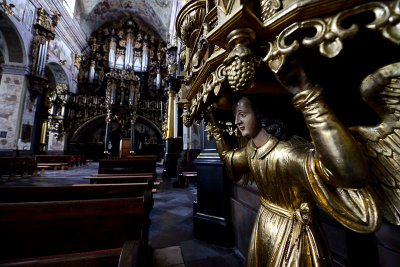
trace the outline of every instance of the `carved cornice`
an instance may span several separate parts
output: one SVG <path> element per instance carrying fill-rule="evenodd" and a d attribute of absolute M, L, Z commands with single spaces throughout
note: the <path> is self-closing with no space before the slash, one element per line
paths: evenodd
<path fill-rule="evenodd" d="M 185 82 L 179 93 L 179 105 L 185 108 L 184 117 L 185 125 L 189 126 L 195 121 L 201 119 L 201 115 L 209 105 L 215 104 L 219 96 L 231 93 L 233 91 L 245 91 L 252 87 L 255 79 L 255 72 L 259 65 L 258 57 L 274 72 L 278 72 L 284 64 L 286 57 L 298 50 L 301 45 L 313 48 L 319 48 L 321 55 L 331 58 L 337 56 L 343 49 L 343 40 L 355 36 L 361 26 L 374 31 L 380 31 L 385 38 L 396 44 L 400 44 L 400 0 L 393 1 L 337 0 L 260 0 L 258 9 L 248 2 L 237 0 L 226 1 L 223 6 L 214 7 L 205 14 L 202 25 L 197 14 L 199 8 L 203 8 L 203 1 L 191 1 L 183 7 L 178 17 L 176 25 L 178 29 L 183 25 L 183 21 L 187 19 L 186 26 L 182 28 L 179 36 L 189 48 L 181 56 L 185 61 L 185 69 L 183 73 Z M 356 17 L 365 13 L 374 14 L 375 18 L 367 24 L 357 25 L 355 21 Z M 312 36 L 292 33 L 300 33 L 306 29 L 312 29 Z M 344 28 L 343 23 L 344 19 L 350 27 Z M 195 31 L 196 39 L 189 35 Z M 288 37 L 296 36 L 294 41 Z M 209 20 L 214 22 L 210 27 Z M 231 40 L 240 40 L 235 43 Z M 268 82 L 259 80 L 260 83 Z M 260 91 L 260 86 L 255 89 Z M 230 6 L 228 10 L 225 5 Z"/>
<path fill-rule="evenodd" d="M 224 21 L 220 21 L 217 27 L 210 32 L 207 36 L 208 40 L 222 48 L 227 49 L 226 38 L 230 32 L 238 28 L 248 27 L 253 29 L 257 34 L 257 38 L 267 38 L 275 35 L 280 31 L 289 25 L 297 21 L 326 14 L 338 10 L 350 7 L 368 1 L 366 0 L 355 0 L 351 1 L 345 0 L 321 0 L 317 1 L 313 0 L 300 0 L 296 1 L 283 1 L 283 8 L 264 20 L 256 14 L 249 8 L 245 5 L 241 5 L 225 18 Z M 290 4 L 284 3 L 286 2 L 291 2 Z"/>
<path fill-rule="evenodd" d="M 343 21 L 347 19 L 348 21 L 353 22 L 350 17 L 364 13 L 373 12 L 375 17 L 373 21 L 364 25 L 366 29 L 373 30 L 377 30 L 381 31 L 383 37 L 391 41 L 396 44 L 400 44 L 400 31 L 398 27 L 400 24 L 400 1 L 393 1 L 388 3 L 376 2 L 372 2 L 360 5 L 353 8 L 342 11 L 333 15 L 320 18 L 311 19 L 294 23 L 289 26 L 280 32 L 273 42 L 268 42 L 269 52 L 263 59 L 268 65 L 273 72 L 279 72 L 287 56 L 294 53 L 300 47 L 300 43 L 306 47 L 318 47 L 321 55 L 330 58 L 337 56 L 343 50 L 343 40 L 355 36 L 359 31 L 359 26 L 355 23 L 346 29 L 341 26 Z M 307 28 L 311 28 L 315 29 L 315 35 L 305 37 L 301 40 L 295 40 L 288 45 L 287 38 L 295 32 Z"/>
<path fill-rule="evenodd" d="M 200 29 L 202 25 L 204 18 L 206 14 L 206 0 L 195 1 L 197 0 L 191 0 L 181 9 L 177 17 L 176 23 L 176 27 L 178 36 L 187 47 L 193 48 L 195 42 L 200 32 Z"/>

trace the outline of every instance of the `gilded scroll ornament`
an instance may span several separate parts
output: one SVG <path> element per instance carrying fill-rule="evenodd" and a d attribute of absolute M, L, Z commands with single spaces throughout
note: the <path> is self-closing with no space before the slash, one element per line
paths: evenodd
<path fill-rule="evenodd" d="M 264 22 L 269 18 L 275 14 L 281 7 L 281 1 L 279 0 L 261 0 L 261 4 L 260 2 L 261 8 L 261 17 Z"/>
<path fill-rule="evenodd" d="M 357 34 L 360 27 L 354 24 L 347 28 L 342 27 L 344 20 L 351 20 L 352 16 L 372 12 L 374 15 L 374 21 L 366 24 L 365 28 L 372 30 L 378 30 L 382 29 L 382 35 L 386 38 L 395 43 L 400 45 L 400 32 L 399 28 L 400 16 L 400 1 L 396 0 L 388 3 L 376 2 L 371 2 L 357 6 L 353 8 L 338 13 L 332 16 L 328 16 L 323 18 L 311 19 L 294 23 L 282 30 L 273 42 L 268 42 L 269 50 L 263 61 L 267 63 L 271 70 L 276 73 L 279 72 L 284 63 L 287 56 L 292 54 L 297 51 L 300 45 L 299 41 L 295 40 L 289 44 L 288 39 L 292 34 L 302 29 L 311 28 L 315 29 L 315 35 L 304 37 L 300 42 L 306 47 L 318 47 L 321 54 L 326 57 L 331 58 L 335 57 L 343 50 L 343 40 L 352 37 Z"/>
<path fill-rule="evenodd" d="M 205 0 L 199 1 L 193 1 L 188 5 L 183 8 L 180 12 L 185 14 L 177 17 L 179 17 L 176 23 L 176 27 L 179 31 L 178 33 L 180 38 L 187 47 L 192 49 L 198 36 L 204 19 L 206 10 L 205 9 Z"/>

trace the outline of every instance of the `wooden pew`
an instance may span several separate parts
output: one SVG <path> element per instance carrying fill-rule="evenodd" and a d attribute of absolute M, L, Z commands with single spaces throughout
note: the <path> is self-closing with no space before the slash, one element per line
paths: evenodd
<path fill-rule="evenodd" d="M 95 183 L 99 184 L 100 183 L 125 183 L 123 182 L 130 183 L 131 183 L 153 182 L 153 175 L 121 175 L 115 174 L 117 175 L 98 176 L 94 176 L 84 177 L 83 179 L 89 180 L 91 184 Z"/>
<path fill-rule="evenodd" d="M 4 175 L 8 175 L 10 177 L 18 175 L 20 176 L 29 175 L 36 175 L 37 173 L 36 161 L 36 157 L 32 156 L 28 156 L 24 157 L 0 157 L 0 176 Z"/>
<path fill-rule="evenodd" d="M 148 175 L 154 177 L 154 173 L 121 173 L 119 174 L 92 174 L 91 177 L 97 177 L 112 176 L 116 175 L 121 176 L 135 176 Z"/>
<path fill-rule="evenodd" d="M 37 166 L 37 168 L 42 170 L 42 174 L 44 169 L 50 169 L 57 170 L 59 166 L 61 170 L 64 170 L 66 166 L 67 167 L 68 167 L 68 163 L 38 163 Z"/>
<path fill-rule="evenodd" d="M 54 201 L 71 200 L 87 200 L 99 198 L 111 198 L 134 197 L 143 196 L 144 192 L 148 189 L 148 183 L 142 183 L 140 184 L 134 184 L 114 185 L 100 188 L 90 187 L 77 189 L 72 186 L 48 186 L 44 187 L 24 186 L 0 187 L 0 203 L 32 202 Z M 89 184 L 80 184 L 84 186 Z"/>
<path fill-rule="evenodd" d="M 40 164 L 46 165 L 50 164 L 54 164 L 61 163 L 65 165 L 65 164 L 69 167 L 73 168 L 74 167 L 78 167 L 84 165 L 86 165 L 86 156 L 82 155 L 36 155 L 37 163 Z"/>
<path fill-rule="evenodd" d="M 128 158 L 120 159 L 103 159 L 99 160 L 99 165 L 98 174 L 110 174 L 133 173 L 143 173 L 148 172 L 155 173 L 157 156 L 155 155 L 135 155 Z"/>
<path fill-rule="evenodd" d="M 148 188 L 148 184 L 146 183 L 115 183 L 107 184 L 103 183 L 105 184 L 74 184 L 71 186 L 88 187 L 100 187 L 117 186 L 134 185 L 134 186 L 139 185 L 146 185 L 147 189 Z M 151 189 L 151 192 L 153 194 L 157 192 L 157 187 L 156 189 L 155 187 Z M 155 182 L 154 185 L 155 186 L 159 186 L 160 184 L 159 182 Z M 150 189 L 148 189 L 149 190 L 150 192 Z M 153 201 L 153 198 L 152 199 Z"/>
<path fill-rule="evenodd" d="M 140 265 L 144 263 L 146 259 L 142 258 L 146 253 L 149 225 L 149 212 L 151 208 L 151 191 L 146 191 L 148 184 L 138 185 L 122 184 L 124 185 L 92 186 L 65 186 L 43 187 L 8 187 L 0 188 L 0 266 L 118 266 L 119 261 L 130 260 L 119 257 L 125 255 L 137 255 L 135 262 Z M 124 252 L 122 248 L 131 250 Z"/>

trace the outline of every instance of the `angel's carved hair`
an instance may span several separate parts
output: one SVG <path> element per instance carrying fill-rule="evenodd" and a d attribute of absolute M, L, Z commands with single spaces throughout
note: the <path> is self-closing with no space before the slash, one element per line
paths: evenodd
<path fill-rule="evenodd" d="M 290 139 L 292 135 L 292 133 L 287 123 L 274 114 L 273 110 L 268 110 L 269 106 L 265 99 L 265 96 L 261 95 L 251 94 L 233 93 L 230 98 L 230 102 L 235 106 L 242 97 L 247 98 L 250 102 L 253 110 L 256 116 L 256 118 L 262 127 L 270 134 L 282 141 L 286 141 Z"/>

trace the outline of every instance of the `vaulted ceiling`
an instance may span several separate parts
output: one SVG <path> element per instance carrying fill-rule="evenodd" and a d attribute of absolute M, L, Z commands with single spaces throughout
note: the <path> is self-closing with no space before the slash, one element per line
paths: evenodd
<path fill-rule="evenodd" d="M 118 20 L 125 17 L 130 16 L 145 28 L 147 27 L 157 33 L 161 38 L 165 40 L 166 33 L 169 26 L 169 21 L 170 19 L 172 0 L 76 0 L 76 11 L 75 15 L 79 20 L 82 28 L 88 36 L 103 24 L 108 22 Z"/>

